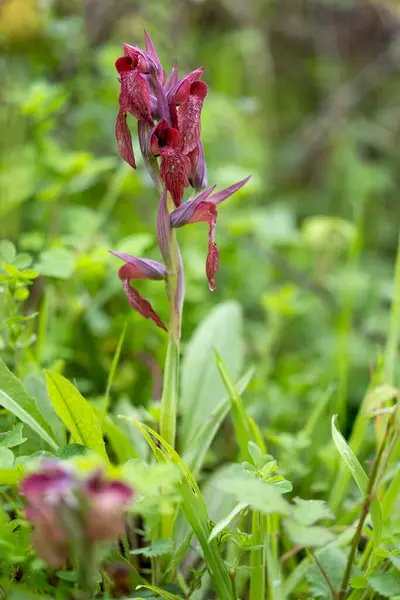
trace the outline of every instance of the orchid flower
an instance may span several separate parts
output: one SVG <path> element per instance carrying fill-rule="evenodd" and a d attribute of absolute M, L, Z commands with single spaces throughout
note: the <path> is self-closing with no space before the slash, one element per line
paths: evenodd
<path fill-rule="evenodd" d="M 125 253 L 110 251 L 113 255 L 115 255 L 126 263 L 119 270 L 119 275 L 130 306 L 143 317 L 152 319 L 159 327 L 167 331 L 166 327 L 148 301 L 143 298 L 139 292 L 130 286 L 130 281 L 135 280 L 143 280 L 147 279 L 156 280 L 163 280 L 167 278 L 167 271 L 164 265 L 156 261 L 149 259 L 137 258 Z"/>
<path fill-rule="evenodd" d="M 219 267 L 219 249 L 215 242 L 215 233 L 217 214 L 217 205 L 221 203 L 246 184 L 250 177 L 248 177 L 217 193 L 213 193 L 215 186 L 211 187 L 203 192 L 195 199 L 187 202 L 176 209 L 170 215 L 171 228 L 179 228 L 190 223 L 205 222 L 209 224 L 209 241 L 208 252 L 206 262 L 206 273 L 211 291 L 216 290 L 215 278 L 215 274 Z"/>
<path fill-rule="evenodd" d="M 159 122 L 152 132 L 150 139 L 150 149 L 153 156 L 161 156 L 160 175 L 165 184 L 166 188 L 170 193 L 174 202 L 175 206 L 180 206 L 183 197 L 184 189 L 189 186 L 188 176 L 191 170 L 191 161 L 183 152 L 182 148 L 183 144 L 181 136 L 178 130 L 174 128 L 170 128 L 165 120 Z"/>

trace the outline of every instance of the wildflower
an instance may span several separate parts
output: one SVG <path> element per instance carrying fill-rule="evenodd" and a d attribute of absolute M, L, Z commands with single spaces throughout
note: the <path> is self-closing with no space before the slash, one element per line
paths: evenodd
<path fill-rule="evenodd" d="M 155 156 L 161 156 L 160 175 L 176 206 L 180 205 L 183 197 L 184 189 L 189 186 L 188 176 L 191 170 L 191 160 L 182 152 L 183 144 L 181 136 L 177 129 L 169 127 L 167 122 L 164 120 L 159 122 L 151 134 L 150 145 L 151 152 Z"/>
<path fill-rule="evenodd" d="M 63 506 L 75 507 L 76 503 L 74 492 L 76 482 L 73 473 L 59 463 L 46 460 L 41 471 L 27 476 L 21 483 L 21 493 L 25 496 L 27 503 L 25 514 L 33 526 L 32 544 L 36 548 L 38 555 L 52 567 L 56 568 L 61 566 L 69 554 L 70 542 L 67 534 L 60 523 L 58 516 L 58 507 Z"/>
<path fill-rule="evenodd" d="M 206 273 L 209 283 L 210 291 L 216 290 L 215 278 L 215 274 L 219 267 L 219 249 L 215 242 L 215 233 L 217 214 L 217 206 L 247 183 L 250 177 L 247 178 L 217 193 L 213 193 L 215 186 L 208 189 L 203 192 L 195 199 L 187 202 L 177 208 L 171 213 L 170 218 L 171 227 L 178 228 L 190 223 L 205 222 L 209 224 L 209 241 L 208 252 L 206 262 Z"/>
<path fill-rule="evenodd" d="M 89 541 L 100 541 L 113 540 L 122 535 L 124 528 L 123 510 L 125 506 L 132 498 L 133 494 L 132 489 L 122 482 L 118 481 L 112 481 L 105 479 L 100 470 L 86 480 L 84 489 L 84 493 L 89 502 L 89 507 L 85 518 L 86 532 Z"/>
<path fill-rule="evenodd" d="M 97 472 L 82 480 L 70 469 L 60 462 L 54 461 L 44 461 L 40 470 L 25 477 L 21 484 L 20 490 L 27 503 L 25 511 L 26 518 L 33 525 L 32 543 L 40 557 L 54 568 L 59 568 L 68 557 L 74 542 L 87 543 L 102 541 L 113 541 L 124 531 L 123 512 L 126 505 L 133 497 L 133 490 L 122 482 L 107 480 L 101 472 Z"/>
<path fill-rule="evenodd" d="M 130 285 L 130 281 L 135 280 L 143 280 L 147 279 L 156 280 L 162 280 L 167 278 L 167 271 L 164 265 L 156 261 L 149 259 L 136 258 L 128 254 L 110 251 L 114 255 L 118 257 L 126 263 L 119 270 L 119 276 L 122 282 L 123 288 L 127 296 L 130 306 L 143 317 L 152 319 L 158 326 L 166 331 L 166 327 L 148 301 L 143 298 L 139 292 Z"/>

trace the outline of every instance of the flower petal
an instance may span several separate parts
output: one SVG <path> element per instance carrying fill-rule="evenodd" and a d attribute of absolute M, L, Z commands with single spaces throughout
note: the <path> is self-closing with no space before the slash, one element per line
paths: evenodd
<path fill-rule="evenodd" d="M 144 121 L 152 126 L 150 95 L 150 86 L 145 76 L 141 75 L 137 69 L 133 69 L 129 71 L 124 71 L 120 73 L 121 90 L 119 100 L 121 110 L 130 112 L 136 118 L 140 121 Z"/>
<path fill-rule="evenodd" d="M 164 265 L 151 259 L 138 258 L 125 253 L 118 252 L 110 250 L 110 253 L 118 257 L 126 263 L 120 270 L 122 273 L 121 279 L 138 280 L 150 279 L 153 280 L 164 280 L 167 276 L 167 272 Z"/>
<path fill-rule="evenodd" d="M 172 69 L 167 81 L 165 85 L 165 92 L 168 93 L 171 88 L 178 82 L 178 65 L 177 61 L 175 61 Z"/>
<path fill-rule="evenodd" d="M 115 129 L 115 133 L 118 145 L 118 151 L 121 156 L 132 168 L 136 169 L 136 165 L 133 148 L 131 134 L 129 129 L 127 125 L 127 116 L 125 111 L 120 110 L 118 113 L 116 123 Z"/>
<path fill-rule="evenodd" d="M 179 228 L 187 224 L 197 222 L 193 220 L 193 216 L 199 204 L 204 203 L 214 190 L 216 186 L 214 185 L 203 192 L 196 198 L 192 200 L 186 202 L 171 212 L 170 217 L 171 227 L 175 228 Z"/>
<path fill-rule="evenodd" d="M 160 174 L 165 184 L 167 189 L 170 193 L 174 202 L 175 206 L 179 206 L 182 200 L 185 188 L 189 186 L 188 176 L 191 166 L 190 159 L 182 153 L 180 149 L 171 145 L 160 149 L 161 157 Z"/>
<path fill-rule="evenodd" d="M 205 67 L 200 67 L 186 75 L 178 81 L 169 89 L 168 94 L 168 102 L 170 102 L 173 98 L 176 105 L 180 104 L 187 99 L 190 92 L 190 87 L 195 81 L 199 81 L 201 77 Z"/>
<path fill-rule="evenodd" d="M 122 281 L 123 287 L 128 299 L 128 301 L 131 307 L 142 316 L 147 319 L 148 318 L 152 319 L 157 325 L 157 326 L 166 331 L 168 330 L 152 307 L 150 303 L 146 300 L 141 295 L 137 290 L 131 287 L 128 279 Z"/>
<path fill-rule="evenodd" d="M 183 151 L 186 155 L 197 148 L 200 141 L 201 122 L 200 122 L 201 112 L 204 100 L 207 94 L 207 84 L 200 81 L 195 81 L 190 87 L 190 93 L 187 98 L 180 106 L 177 113 L 178 125 L 178 129 L 181 135 L 183 142 Z"/>
<path fill-rule="evenodd" d="M 157 232 L 158 244 L 164 261 L 169 269 L 172 262 L 172 239 L 170 217 L 167 206 L 167 190 L 164 189 L 161 196 L 159 205 L 157 221 Z"/>
<path fill-rule="evenodd" d="M 251 177 L 251 175 L 246 178 L 238 182 L 223 190 L 212 195 L 209 200 L 215 204 L 219 204 L 237 191 L 247 183 Z"/>
<path fill-rule="evenodd" d="M 150 36 L 147 32 L 145 28 L 144 30 L 145 42 L 146 52 L 151 58 L 156 66 L 157 68 L 158 74 L 162 79 L 163 71 L 162 66 L 160 60 L 156 51 L 154 45 Z"/>
<path fill-rule="evenodd" d="M 151 129 L 149 125 L 143 121 L 138 121 L 138 135 L 139 143 L 143 159 L 147 169 L 153 181 L 158 189 L 162 190 L 162 181 L 159 173 L 159 169 L 157 159 L 153 158 L 149 155 L 148 144 L 149 133 Z"/>
<path fill-rule="evenodd" d="M 76 484 L 76 480 L 73 473 L 58 462 L 49 460 L 43 462 L 41 470 L 31 474 L 24 478 L 20 485 L 20 489 L 21 493 L 30 504 L 40 503 L 48 501 L 52 504 L 66 499 L 71 493 Z"/>
<path fill-rule="evenodd" d="M 201 141 L 199 141 L 198 146 L 188 155 L 191 161 L 191 171 L 188 176 L 189 181 L 192 187 L 198 190 L 204 189 L 207 185 L 207 168 L 205 160 L 203 146 Z"/>

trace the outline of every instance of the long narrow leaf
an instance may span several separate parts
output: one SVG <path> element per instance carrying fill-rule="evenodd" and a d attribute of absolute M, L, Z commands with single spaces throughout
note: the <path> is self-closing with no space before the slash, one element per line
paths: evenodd
<path fill-rule="evenodd" d="M 369 481 L 368 477 L 357 458 L 350 448 L 346 441 L 335 425 L 335 415 L 332 419 L 332 434 L 333 440 L 345 464 L 350 471 L 358 487 L 363 495 L 365 495 L 367 490 Z M 374 542 L 376 547 L 378 546 L 382 535 L 382 513 L 380 504 L 377 498 L 374 498 L 371 504 L 370 512 L 373 525 Z"/>
<path fill-rule="evenodd" d="M 26 424 L 50 446 L 54 450 L 58 450 L 58 445 L 52 436 L 50 428 L 38 410 L 35 401 L 25 390 L 20 380 L 12 374 L 3 361 L 0 358 L 0 405 L 13 414 Z"/>
<path fill-rule="evenodd" d="M 202 425 L 187 451 L 183 457 L 185 464 L 187 464 L 194 476 L 197 476 L 201 469 L 206 455 L 222 423 L 229 412 L 230 406 L 230 399 L 228 395 L 221 401 L 212 412 L 209 417 Z M 254 369 L 250 368 L 235 384 L 239 394 L 243 393 L 249 384 L 254 374 Z"/>
<path fill-rule="evenodd" d="M 195 533 L 203 549 L 204 557 L 218 597 L 228 600 L 233 599 L 231 582 L 215 541 L 208 541 L 210 531 L 209 524 L 209 518 L 204 500 L 197 484 L 192 474 L 174 449 L 166 443 L 160 435 L 142 423 L 136 422 L 137 427 L 141 430 L 157 459 L 177 466 L 181 473 L 180 491 L 182 498 L 182 511 Z"/>

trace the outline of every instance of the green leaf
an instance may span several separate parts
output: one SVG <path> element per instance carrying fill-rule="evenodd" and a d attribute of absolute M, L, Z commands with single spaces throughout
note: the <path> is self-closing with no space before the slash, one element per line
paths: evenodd
<path fill-rule="evenodd" d="M 109 374 L 105 394 L 106 401 L 108 406 L 109 397 L 111 389 L 115 376 L 123 345 L 126 333 L 127 327 L 127 323 L 126 321 L 122 331 L 118 343 L 116 350 L 114 354 Z"/>
<path fill-rule="evenodd" d="M 22 471 L 17 468 L 0 468 L 0 485 L 6 485 L 10 486 L 14 485 L 18 483 L 22 476 Z"/>
<path fill-rule="evenodd" d="M 350 583 L 351 587 L 355 589 L 365 589 L 368 587 L 368 583 L 367 578 L 362 575 L 357 575 L 352 578 L 351 577 Z"/>
<path fill-rule="evenodd" d="M 218 597 L 228 600 L 233 600 L 232 586 L 224 563 L 215 540 L 208 542 L 210 530 L 209 525 L 209 517 L 205 503 L 194 477 L 175 450 L 170 446 L 154 431 L 142 423 L 136 422 L 137 426 L 142 432 L 158 461 L 178 466 L 181 476 L 179 488 L 182 498 L 182 511 L 195 533 L 201 545 L 204 555 L 205 561 L 211 577 Z"/>
<path fill-rule="evenodd" d="M 135 555 L 141 554 L 149 558 L 162 556 L 169 553 L 173 551 L 174 547 L 174 542 L 170 539 L 162 539 L 153 541 L 149 546 L 135 549 L 129 553 Z"/>
<path fill-rule="evenodd" d="M 119 428 L 110 415 L 105 415 L 104 412 L 96 407 L 94 407 L 95 412 L 99 420 L 102 431 L 104 435 L 107 439 L 120 464 L 123 464 L 133 458 L 137 458 L 138 454 L 128 436 Z"/>
<path fill-rule="evenodd" d="M 294 498 L 294 502 L 296 506 L 293 510 L 291 515 L 294 520 L 299 523 L 306 526 L 312 525 L 318 521 L 324 519 L 333 519 L 334 515 L 324 501 L 320 500 L 304 500 L 300 498 Z"/>
<path fill-rule="evenodd" d="M 66 445 L 66 435 L 65 428 L 63 424 L 56 413 L 48 395 L 46 385 L 44 379 L 33 373 L 30 373 L 23 381 L 24 389 L 34 398 L 39 411 L 52 431 L 56 440 L 57 440 L 60 445 Z"/>
<path fill-rule="evenodd" d="M 243 352 L 242 333 L 242 315 L 240 306 L 234 302 L 227 302 L 216 307 L 198 327 L 186 348 L 182 364 L 181 397 L 180 409 L 182 414 L 182 422 L 180 432 L 181 443 L 184 453 L 190 450 L 190 446 L 199 429 L 210 416 L 213 410 L 225 396 L 224 386 L 219 375 L 215 360 L 214 350 L 217 350 L 234 380 L 238 377 L 241 370 Z"/>
<path fill-rule="evenodd" d="M 13 466 L 14 462 L 14 455 L 12 451 L 8 448 L 4 447 L 0 447 L 0 469 L 9 469 Z"/>
<path fill-rule="evenodd" d="M 138 586 L 139 593 L 142 587 L 155 593 L 162 598 L 166 600 L 182 600 L 183 596 L 178 596 L 160 588 L 153 586 L 149 585 L 145 585 L 143 586 Z"/>
<path fill-rule="evenodd" d="M 216 480 L 216 486 L 222 491 L 226 493 L 231 494 L 236 498 L 237 502 L 243 503 L 264 514 L 270 514 L 274 513 L 288 515 L 290 511 L 290 504 L 283 498 L 281 493 L 271 484 L 260 479 L 253 478 L 245 473 L 237 473 L 227 473 Z"/>
<path fill-rule="evenodd" d="M 80 444 L 72 443 L 73 444 L 68 444 L 59 448 L 56 454 L 56 456 L 64 460 L 70 459 L 76 456 L 82 456 L 88 452 L 88 448 L 85 446 Z"/>
<path fill-rule="evenodd" d="M 294 544 L 298 545 L 316 547 L 324 546 L 335 539 L 335 535 L 327 529 L 322 527 L 304 525 L 300 523 L 296 522 L 291 519 L 285 519 L 283 523 L 286 533 Z"/>
<path fill-rule="evenodd" d="M 373 575 L 368 578 L 368 582 L 371 588 L 376 592 L 381 595 L 385 597 L 390 598 L 394 596 L 400 595 L 400 579 L 393 574 L 388 572 L 380 573 Z"/>
<path fill-rule="evenodd" d="M 209 541 L 213 540 L 216 537 L 225 529 L 238 514 L 248 506 L 246 503 L 238 503 L 230 512 L 227 516 L 219 521 L 213 528 L 211 532 L 209 537 Z"/>
<path fill-rule="evenodd" d="M 362 494 L 365 495 L 367 491 L 369 480 L 367 475 L 353 452 L 342 435 L 337 429 L 335 425 L 335 417 L 332 417 L 332 434 L 333 440 L 345 464 L 350 471 Z M 378 546 L 382 535 L 382 513 L 380 504 L 377 498 L 374 498 L 370 508 L 371 518 L 373 525 L 373 533 L 375 546 Z"/>
<path fill-rule="evenodd" d="M 319 561 L 326 572 L 335 590 L 339 589 L 343 578 L 347 562 L 347 557 L 342 551 L 335 547 L 329 547 L 318 552 L 317 555 Z M 330 589 L 318 566 L 313 562 L 306 573 L 306 577 L 310 587 L 311 592 L 315 598 L 323 598 L 323 600 L 327 600 L 332 597 Z"/>
<path fill-rule="evenodd" d="M 50 428 L 38 410 L 35 402 L 33 398 L 27 394 L 20 380 L 12 374 L 0 358 L 0 405 L 5 408 L 16 416 L 27 425 L 49 445 L 52 449 L 57 450 L 58 445 L 52 437 Z"/>
<path fill-rule="evenodd" d="M 43 251 L 40 256 L 39 261 L 35 266 L 36 271 L 40 274 L 46 276 L 61 279 L 69 279 L 73 274 L 75 263 L 75 259 L 73 254 L 65 248 L 51 248 L 51 249 Z"/>
<path fill-rule="evenodd" d="M 389 558 L 391 562 L 396 569 L 400 571 L 400 553 L 396 554 L 390 553 Z"/>
<path fill-rule="evenodd" d="M 199 429 L 197 434 L 185 453 L 183 459 L 195 476 L 199 473 L 203 464 L 206 455 L 222 423 L 228 414 L 230 406 L 230 401 L 229 397 L 225 397 L 210 414 L 207 420 L 204 421 Z M 243 393 L 249 384 L 254 374 L 254 369 L 250 368 L 237 382 L 236 387 L 239 393 Z"/>
<path fill-rule="evenodd" d="M 64 377 L 56 373 L 46 371 L 46 379 L 49 396 L 58 415 L 71 434 L 73 441 L 84 446 L 96 452 L 103 458 L 108 461 L 100 425 L 93 408 L 88 401 L 84 399 L 78 390 Z"/>
<path fill-rule="evenodd" d="M 248 447 L 250 441 L 256 442 L 250 422 L 250 421 L 245 409 L 240 395 L 236 388 L 228 370 L 225 364 L 217 351 L 215 351 L 217 367 L 220 375 L 230 399 L 232 419 L 234 425 L 235 433 L 242 460 L 251 460 Z"/>
<path fill-rule="evenodd" d="M 11 430 L 4 434 L 0 439 L 0 447 L 11 448 L 20 445 L 25 442 L 27 438 L 22 437 L 23 423 L 17 423 Z"/>
<path fill-rule="evenodd" d="M 14 245 L 11 241 L 7 240 L 4 240 L 0 242 L 0 259 L 7 263 L 12 264 L 16 256 L 16 249 Z"/>

